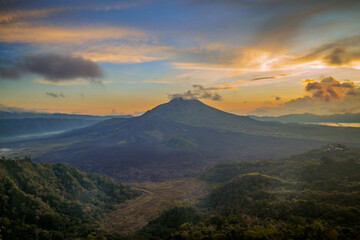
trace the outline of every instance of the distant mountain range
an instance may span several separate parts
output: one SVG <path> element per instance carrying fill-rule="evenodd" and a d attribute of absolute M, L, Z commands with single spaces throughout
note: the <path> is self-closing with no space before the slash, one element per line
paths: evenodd
<path fill-rule="evenodd" d="M 31 154 L 36 161 L 57 162 L 63 162 L 68 163 L 86 171 L 102 173 L 123 181 L 155 181 L 173 178 L 189 177 L 194 176 L 220 161 L 224 160 L 237 161 L 264 158 L 276 158 L 302 152 L 324 144 L 337 142 L 341 143 L 360 144 L 360 129 L 339 128 L 322 126 L 311 126 L 299 124 L 286 124 L 274 122 L 257 121 L 249 117 L 230 114 L 208 106 L 197 100 L 174 99 L 167 103 L 160 105 L 138 117 L 109 119 L 84 128 L 76 129 L 41 140 L 28 141 L 0 144 L 0 148 L 7 148 L 6 156 L 11 156 Z"/>
<path fill-rule="evenodd" d="M 26 137 L 37 137 L 50 133 L 64 131 L 72 129 L 86 127 L 104 120 L 112 118 L 126 118 L 133 117 L 130 115 L 117 115 L 101 116 L 85 115 L 73 114 L 51 113 L 18 112 L 10 112 L 0 111 L 0 138 L 19 137 L 25 138 Z"/>
<path fill-rule="evenodd" d="M 360 123 L 360 113 L 347 113 L 343 114 L 323 115 L 318 115 L 307 113 L 303 113 L 305 114 L 292 114 L 275 117 L 267 116 L 262 117 L 250 115 L 249 117 L 250 117 L 256 120 L 265 121 L 277 121 L 285 123 L 318 123 L 322 122 L 335 123 Z"/>
<path fill-rule="evenodd" d="M 45 118 L 66 119 L 72 119 L 93 120 L 97 120 L 99 121 L 117 117 L 126 118 L 133 117 L 130 115 L 107 115 L 103 116 L 97 115 L 89 115 L 75 114 L 53 113 L 30 112 L 24 112 L 16 111 L 12 112 L 6 111 L 0 111 L 0 119 L 14 119 L 35 118 Z"/>

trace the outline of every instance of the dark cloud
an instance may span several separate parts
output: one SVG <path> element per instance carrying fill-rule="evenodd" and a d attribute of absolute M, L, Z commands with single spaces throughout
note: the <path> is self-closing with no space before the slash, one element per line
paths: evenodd
<path fill-rule="evenodd" d="M 343 65 L 348 64 L 354 61 L 360 61 L 360 35 L 350 37 L 336 40 L 329 43 L 324 44 L 314 49 L 309 53 L 295 60 L 295 61 L 302 62 L 316 60 L 321 60 L 325 63 L 329 65 Z"/>
<path fill-rule="evenodd" d="M 281 97 L 277 96 L 275 98 L 276 102 L 277 101 L 281 100 Z"/>
<path fill-rule="evenodd" d="M 271 79 L 275 79 L 281 77 L 291 76 L 293 74 L 281 74 L 273 76 L 268 76 L 260 77 L 252 78 L 251 81 L 264 80 Z"/>
<path fill-rule="evenodd" d="M 193 85 L 193 89 L 191 90 L 189 90 L 184 93 L 173 94 L 169 94 L 169 98 L 171 99 L 175 99 L 180 98 L 188 100 L 193 99 L 209 99 L 215 101 L 220 101 L 223 99 L 222 98 L 218 93 L 214 93 L 208 92 L 215 89 L 207 88 L 206 88 L 201 85 Z"/>
<path fill-rule="evenodd" d="M 11 67 L 6 67 L 0 66 L 0 76 L 7 79 L 16 79 L 20 77 L 21 75 L 19 71 L 15 68 Z"/>
<path fill-rule="evenodd" d="M 264 20 L 259 29 L 251 41 L 251 45 L 260 46 L 272 50 L 290 47 L 302 28 L 306 26 L 311 18 L 316 17 L 322 14 L 335 10 L 338 12 L 342 11 L 346 11 L 360 5 L 359 0 L 315 0 L 260 0 L 192 0 L 193 2 L 207 5 L 212 4 L 217 4 L 222 6 L 234 8 L 238 7 L 252 12 L 257 16 L 261 16 Z M 237 24 L 243 24 L 243 22 L 234 22 Z"/>
<path fill-rule="evenodd" d="M 325 78 L 318 82 L 319 81 L 308 82 L 305 88 L 306 91 L 311 93 L 313 98 L 324 101 L 326 101 L 341 100 L 347 93 L 348 95 L 349 90 L 357 88 L 353 82 L 347 81 L 342 83 L 334 78 L 330 76 L 326 78 Z"/>
<path fill-rule="evenodd" d="M 45 54 L 41 55 L 31 55 L 20 57 L 13 62 L 9 62 L 0 66 L 0 77 L 10 79 L 16 79 L 25 74 L 37 74 L 44 77 L 48 80 L 53 82 L 57 82 L 79 78 L 88 78 L 92 82 L 96 83 L 100 81 L 94 79 L 103 77 L 103 72 L 99 65 L 89 60 L 86 60 L 80 57 L 74 57 L 66 55 L 52 54 Z"/>
<path fill-rule="evenodd" d="M 311 95 L 293 99 L 282 104 L 278 107 L 262 107 L 255 110 L 252 114 L 265 115 L 281 115 L 295 113 L 303 113 L 307 112 L 317 114 L 328 114 L 352 112 L 360 112 L 360 87 L 356 86 L 354 82 L 348 80 L 342 82 L 330 76 L 319 81 L 312 80 L 311 78 L 301 82 L 306 83 L 305 91 Z"/>
<path fill-rule="evenodd" d="M 59 94 L 56 93 L 48 92 L 44 93 L 48 96 L 55 98 L 65 98 L 65 95 L 62 93 L 57 93 Z"/>

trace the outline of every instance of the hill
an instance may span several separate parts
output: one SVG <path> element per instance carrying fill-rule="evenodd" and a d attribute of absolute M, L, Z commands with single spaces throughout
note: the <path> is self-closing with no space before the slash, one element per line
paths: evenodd
<path fill-rule="evenodd" d="M 278 160 L 266 160 L 254 162 L 248 162 L 219 164 L 205 174 L 200 178 L 215 184 L 213 190 L 203 201 L 201 205 L 176 207 L 165 212 L 158 218 L 152 221 L 145 227 L 132 237 L 135 239 L 208 239 L 359 239 L 360 235 L 360 149 L 337 145 L 328 145 L 306 153 Z"/>
<path fill-rule="evenodd" d="M 67 165 L 61 164 L 57 164 L 33 163 L 30 158 L 20 159 L 9 159 L 1 158 L 0 163 L 0 239 L 72 239 L 76 237 L 85 237 L 92 233 L 99 236 L 104 234 L 99 228 L 99 221 L 105 213 L 114 208 L 115 205 L 129 199 L 133 198 L 139 194 L 125 185 L 117 183 L 110 179 L 96 174 L 85 173 Z"/>

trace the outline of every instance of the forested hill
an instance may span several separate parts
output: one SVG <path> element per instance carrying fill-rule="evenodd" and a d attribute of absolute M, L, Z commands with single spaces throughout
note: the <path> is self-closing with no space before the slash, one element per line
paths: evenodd
<path fill-rule="evenodd" d="M 57 164 L 33 163 L 30 158 L 20 159 L 9 159 L 1 158 L 0 164 L 0 239 L 72 239 L 76 237 L 85 238 L 90 234 L 90 236 L 100 236 L 103 234 L 99 228 L 98 221 L 104 214 L 113 208 L 116 204 L 132 198 L 138 195 L 139 193 L 122 184 L 117 183 L 106 177 L 97 174 L 85 173 L 67 165 L 63 164 Z"/>
<path fill-rule="evenodd" d="M 195 207 L 177 207 L 163 213 L 159 218 L 152 221 L 136 235 L 133 239 L 300 239 L 360 239 L 360 149 L 351 148 L 341 145 L 328 145 L 309 152 L 284 159 L 233 163 L 221 163 L 203 175 L 202 179 L 214 184 L 214 190 L 203 200 L 202 205 Z"/>

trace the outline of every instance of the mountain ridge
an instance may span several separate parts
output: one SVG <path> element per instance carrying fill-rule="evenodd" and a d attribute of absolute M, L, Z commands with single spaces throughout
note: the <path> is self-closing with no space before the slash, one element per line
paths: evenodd
<path fill-rule="evenodd" d="M 233 161 L 254 160 L 268 158 L 277 158 L 302 152 L 327 143 L 341 142 L 345 140 L 351 141 L 355 144 L 360 141 L 358 131 L 341 128 L 337 128 L 263 122 L 254 120 L 250 118 L 230 114 L 206 105 L 197 100 L 190 100 L 176 99 L 160 105 L 140 116 L 127 119 L 114 119 L 106 120 L 85 128 L 70 131 L 43 140 L 35 141 L 21 142 L 0 146 L 5 148 L 14 149 L 6 153 L 10 156 L 29 150 L 36 161 L 64 162 L 75 166 L 82 170 L 105 174 L 122 181 L 160 181 L 174 178 L 193 177 L 220 161 L 226 160 Z"/>
<path fill-rule="evenodd" d="M 279 116 L 274 117 L 272 116 L 256 116 L 250 115 L 248 116 L 256 120 L 267 121 L 277 121 L 287 123 L 293 123 L 297 122 L 308 123 L 325 122 L 340 123 L 360 123 L 360 113 L 348 113 L 338 114 L 322 115 L 318 115 L 310 113 L 305 113 L 301 114 L 290 114 Z"/>

